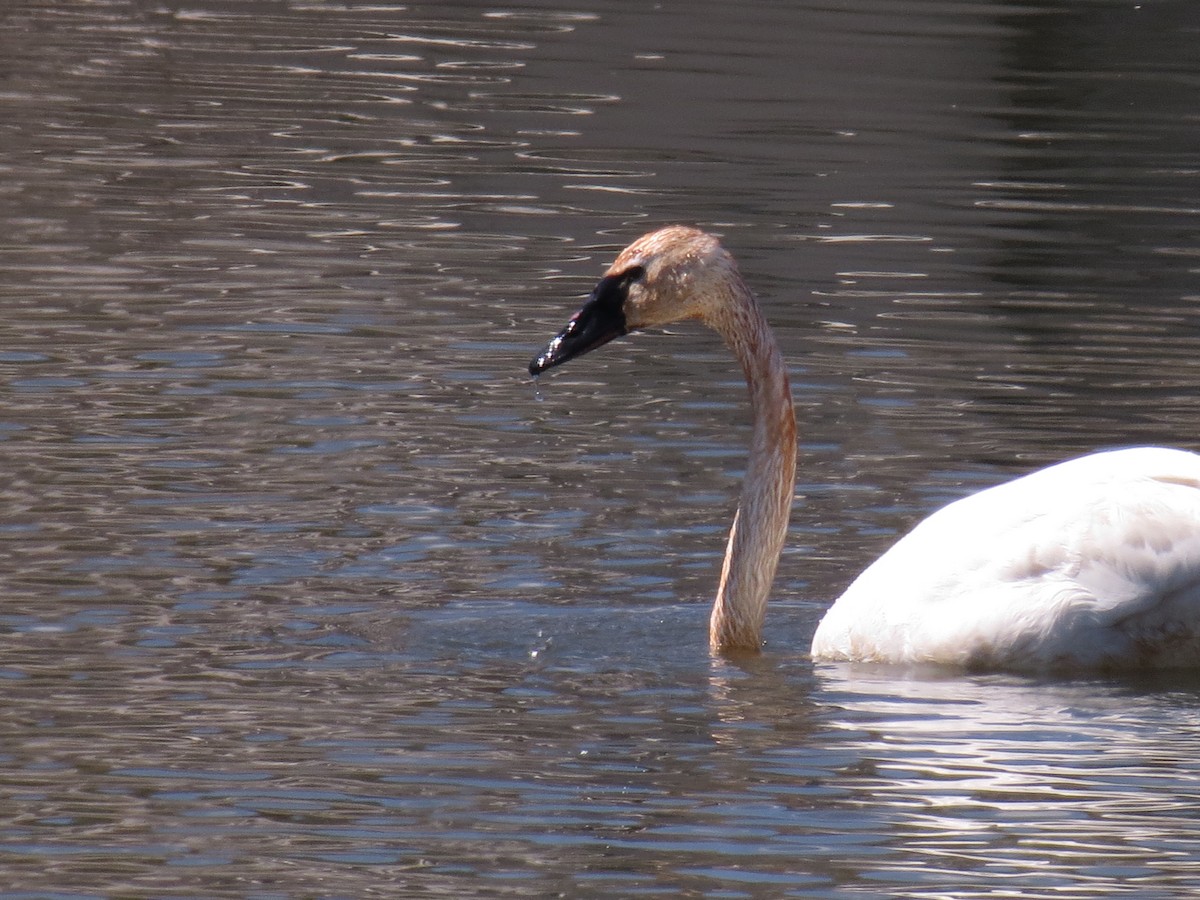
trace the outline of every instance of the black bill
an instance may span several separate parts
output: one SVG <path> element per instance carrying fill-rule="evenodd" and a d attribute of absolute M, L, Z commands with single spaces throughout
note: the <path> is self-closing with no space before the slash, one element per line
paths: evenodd
<path fill-rule="evenodd" d="M 534 375 L 587 353 L 628 332 L 624 311 L 624 304 L 630 283 L 642 274 L 641 268 L 606 276 L 599 282 L 586 303 L 563 329 L 529 365 L 529 373 Z"/>

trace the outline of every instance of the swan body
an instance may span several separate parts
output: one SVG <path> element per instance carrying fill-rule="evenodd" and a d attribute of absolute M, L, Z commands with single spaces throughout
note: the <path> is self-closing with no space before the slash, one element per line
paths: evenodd
<path fill-rule="evenodd" d="M 811 649 L 814 659 L 1024 670 L 1200 667 L 1200 456 L 1177 449 L 1137 448 L 1104 452 L 1062 463 L 961 499 L 932 514 L 865 570 L 830 608 L 817 628 Z M 730 256 L 713 236 L 682 226 L 669 226 L 641 237 L 619 254 L 584 306 L 529 365 L 534 375 L 596 348 L 629 331 L 695 318 L 719 332 L 740 363 L 748 384 L 754 424 L 741 501 L 732 527 L 709 627 L 711 649 L 724 654 L 759 651 L 768 595 L 786 534 L 795 480 L 796 430 L 786 368 L 774 336 Z"/>
<path fill-rule="evenodd" d="M 813 638 L 812 653 L 816 659 L 946 665 L 976 669 L 1026 670 L 1144 668 L 1200 665 L 1200 455 L 1164 448 L 1136 448 L 1098 453 L 1054 465 L 953 502 L 927 517 L 861 574 L 825 614 Z"/>

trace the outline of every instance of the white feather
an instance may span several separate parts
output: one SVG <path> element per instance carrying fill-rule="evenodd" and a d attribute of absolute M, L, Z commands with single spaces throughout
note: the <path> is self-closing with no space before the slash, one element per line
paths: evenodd
<path fill-rule="evenodd" d="M 865 570 L 833 605 L 820 624 L 811 646 L 814 658 L 1023 669 L 1200 665 L 1200 456 L 1179 450 L 1140 448 L 1100 453 L 1065 462 L 959 500 L 932 514 Z"/>

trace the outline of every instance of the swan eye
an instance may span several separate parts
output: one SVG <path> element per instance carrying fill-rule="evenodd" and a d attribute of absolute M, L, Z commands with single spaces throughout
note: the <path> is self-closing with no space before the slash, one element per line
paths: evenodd
<path fill-rule="evenodd" d="M 593 303 L 609 309 L 615 313 L 623 316 L 623 307 L 628 295 L 630 286 L 644 277 L 647 271 L 640 265 L 635 265 L 616 273 L 603 277 L 592 292 L 590 299 Z"/>
<path fill-rule="evenodd" d="M 620 273 L 619 277 L 623 288 L 627 288 L 635 282 L 642 280 L 646 274 L 646 270 L 644 266 L 638 265 L 634 265 Z"/>

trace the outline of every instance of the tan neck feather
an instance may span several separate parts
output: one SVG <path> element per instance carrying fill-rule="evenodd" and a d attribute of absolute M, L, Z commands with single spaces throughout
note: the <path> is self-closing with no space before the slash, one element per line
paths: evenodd
<path fill-rule="evenodd" d="M 710 645 L 715 653 L 759 652 L 762 642 L 762 629 L 768 596 L 786 537 L 794 489 L 797 448 L 795 416 L 786 368 L 775 337 L 748 288 L 735 273 L 730 281 L 730 296 L 704 321 L 720 333 L 741 364 L 748 385 L 753 416 L 753 433 L 740 504 L 731 530 L 720 582 L 710 621 Z"/>

